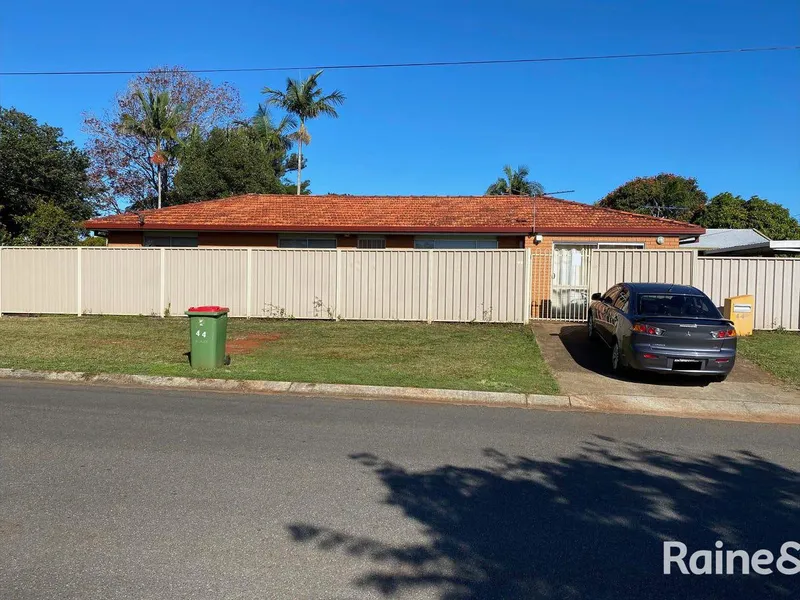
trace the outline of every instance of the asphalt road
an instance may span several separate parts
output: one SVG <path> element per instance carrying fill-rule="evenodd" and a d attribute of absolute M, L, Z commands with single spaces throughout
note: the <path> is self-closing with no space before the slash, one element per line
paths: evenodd
<path fill-rule="evenodd" d="M 800 576 L 662 575 L 662 541 L 682 540 L 690 550 L 713 550 L 716 539 L 730 549 L 778 551 L 782 542 L 800 538 L 800 427 L 708 421 L 399 403 L 239 395 L 0 382 L 0 596 L 4 599 L 50 598 L 110 599 L 227 598 L 439 598 L 449 600 L 507 598 L 798 598 Z"/>

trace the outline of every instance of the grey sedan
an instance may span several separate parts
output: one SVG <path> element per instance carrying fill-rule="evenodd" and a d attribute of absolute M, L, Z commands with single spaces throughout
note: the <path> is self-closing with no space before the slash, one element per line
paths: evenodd
<path fill-rule="evenodd" d="M 727 377 L 735 363 L 737 338 L 733 323 L 725 319 L 714 304 L 702 291 L 690 286 L 648 283 L 619 283 L 603 294 L 594 294 L 589 308 L 587 327 L 590 338 L 602 339 L 611 349 L 611 367 L 616 373 L 628 368 L 640 370 L 687 375 L 707 376 L 720 381 Z"/>

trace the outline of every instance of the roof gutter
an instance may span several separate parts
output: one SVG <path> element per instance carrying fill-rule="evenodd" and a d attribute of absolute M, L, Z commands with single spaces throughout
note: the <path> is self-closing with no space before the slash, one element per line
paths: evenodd
<path fill-rule="evenodd" d="M 145 229 L 155 231 L 240 232 L 269 232 L 366 233 L 421 234 L 444 233 L 466 233 L 531 235 L 531 227 L 409 227 L 387 226 L 271 226 L 253 225 L 171 224 L 148 223 L 145 228 L 140 224 L 102 223 L 87 221 L 83 227 L 95 231 L 109 231 L 122 230 L 131 231 Z M 687 228 L 683 229 L 625 228 L 551 227 L 534 232 L 547 234 L 602 235 L 647 235 L 651 236 L 664 235 L 696 235 L 704 233 L 704 229 Z"/>

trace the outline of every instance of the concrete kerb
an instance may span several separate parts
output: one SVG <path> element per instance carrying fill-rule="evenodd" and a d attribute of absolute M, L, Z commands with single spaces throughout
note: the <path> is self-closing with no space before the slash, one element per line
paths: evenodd
<path fill-rule="evenodd" d="M 663 416 L 800 424 L 800 406 L 790 404 L 680 399 L 640 396 L 606 395 L 578 395 L 568 396 L 382 386 L 216 379 L 118 374 L 93 374 L 78 372 L 53 372 L 0 368 L 0 378 L 60 382 L 100 384 L 114 386 L 131 386 L 254 393 L 277 394 L 281 393 L 361 399 L 383 399 L 556 410 L 567 410 L 591 412 L 608 412 Z"/>

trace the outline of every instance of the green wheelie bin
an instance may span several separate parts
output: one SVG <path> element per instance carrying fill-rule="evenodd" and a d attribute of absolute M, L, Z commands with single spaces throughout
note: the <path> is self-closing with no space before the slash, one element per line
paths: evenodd
<path fill-rule="evenodd" d="M 190 363 L 192 368 L 208 369 L 215 368 L 225 365 L 230 364 L 230 357 L 225 354 L 226 345 L 227 323 L 229 309 L 225 307 L 215 306 L 190 307 L 185 313 L 189 317 L 190 333 Z"/>

